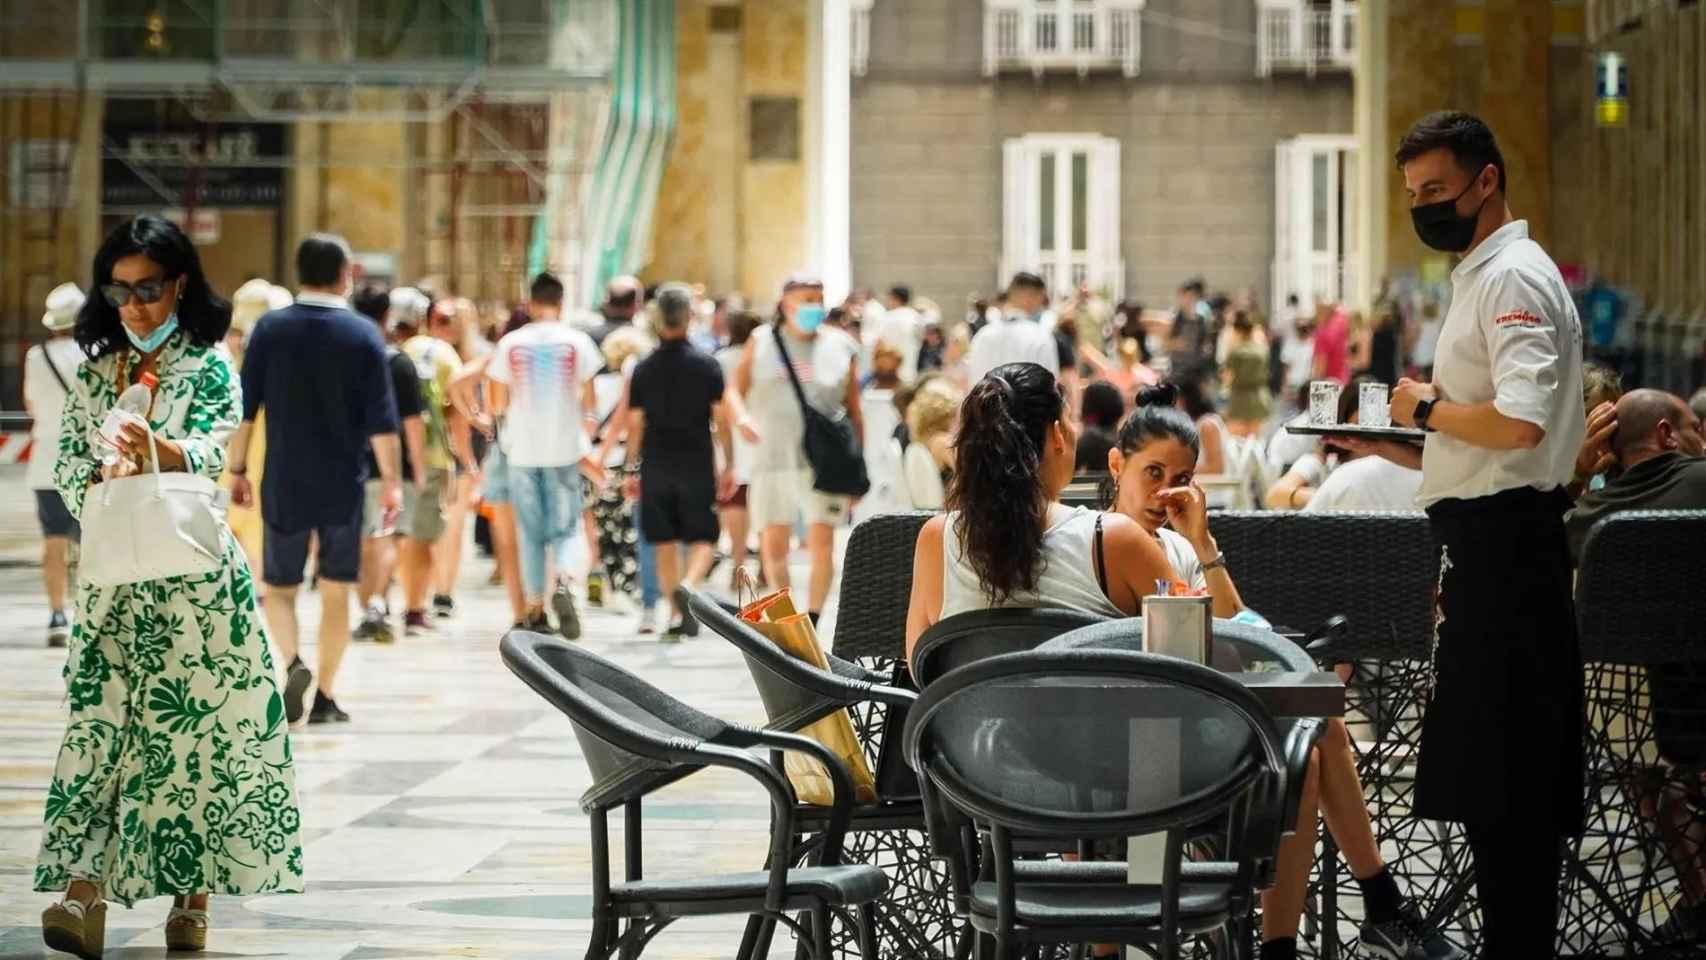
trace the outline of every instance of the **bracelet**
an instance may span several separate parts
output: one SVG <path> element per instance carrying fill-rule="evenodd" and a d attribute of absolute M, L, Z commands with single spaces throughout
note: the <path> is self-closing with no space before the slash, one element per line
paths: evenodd
<path fill-rule="evenodd" d="M 1202 564 L 1202 569 L 1205 574 L 1215 569 L 1224 569 L 1227 564 L 1226 555 L 1224 551 L 1220 551 L 1214 559 L 1206 563 Z"/>

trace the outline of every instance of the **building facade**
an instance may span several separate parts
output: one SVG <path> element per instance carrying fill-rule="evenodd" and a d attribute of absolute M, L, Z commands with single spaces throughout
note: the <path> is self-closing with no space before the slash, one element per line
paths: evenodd
<path fill-rule="evenodd" d="M 869 286 L 905 281 L 947 308 L 973 292 L 991 292 L 1015 269 L 1040 272 L 1058 293 L 1082 282 L 1110 296 L 1167 306 L 1180 280 L 1201 274 L 1215 290 L 1255 289 L 1260 300 L 1291 293 L 1340 297 L 1355 244 L 1352 80 L 1357 4 L 1294 0 L 871 0 L 855 3 L 851 138 L 851 248 L 854 276 Z"/>

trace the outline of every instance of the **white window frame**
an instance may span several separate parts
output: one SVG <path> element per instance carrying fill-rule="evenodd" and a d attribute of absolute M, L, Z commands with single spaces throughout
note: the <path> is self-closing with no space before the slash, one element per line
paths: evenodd
<path fill-rule="evenodd" d="M 874 0 L 849 0 L 850 26 L 850 60 L 851 76 L 862 77 L 867 74 L 870 50 L 870 30 L 871 12 Z"/>
<path fill-rule="evenodd" d="M 1355 274 L 1358 246 L 1355 212 L 1357 208 L 1356 137 L 1344 135 L 1302 135 L 1278 141 L 1275 153 L 1275 258 L 1272 271 L 1272 304 L 1282 305 L 1288 295 L 1297 294 L 1302 307 L 1312 309 L 1319 295 L 1338 303 L 1351 298 L 1356 290 Z M 1315 159 L 1327 157 L 1325 191 L 1327 199 L 1326 224 L 1321 244 L 1315 242 L 1314 217 Z"/>
<path fill-rule="evenodd" d="M 1276 72 L 1301 71 L 1311 75 L 1323 70 L 1352 70 L 1355 66 L 1359 8 L 1355 0 L 1333 0 L 1325 5 L 1303 0 L 1254 0 L 1257 10 L 1257 43 L 1256 76 L 1267 77 Z"/>
<path fill-rule="evenodd" d="M 985 0 L 984 39 L 984 74 L 992 76 L 1004 69 L 1025 69 L 1039 75 L 1050 70 L 1068 70 L 1083 75 L 1098 69 L 1119 69 L 1125 77 L 1136 77 L 1140 73 L 1142 12 L 1148 0 Z"/>
<path fill-rule="evenodd" d="M 1004 144 L 1004 174 L 1003 254 L 998 283 L 1004 284 L 1012 273 L 1023 270 L 1040 274 L 1053 294 L 1066 293 L 1082 282 L 1116 300 L 1123 296 L 1125 269 L 1120 253 L 1120 142 L 1114 138 L 1091 134 L 1055 134 L 1037 133 L 1009 139 Z M 1072 250 L 1073 217 L 1071 158 L 1076 153 L 1086 154 L 1086 250 Z M 1046 250 L 1042 247 L 1041 211 L 1045 199 L 1054 206 L 1054 248 Z M 1041 196 L 1042 157 L 1046 154 L 1055 156 L 1054 194 L 1050 199 Z"/>

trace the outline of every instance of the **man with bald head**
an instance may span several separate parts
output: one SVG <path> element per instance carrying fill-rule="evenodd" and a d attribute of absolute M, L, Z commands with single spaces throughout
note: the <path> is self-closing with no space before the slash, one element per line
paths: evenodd
<path fill-rule="evenodd" d="M 1572 557 L 1579 562 L 1582 545 L 1594 522 L 1613 513 L 1630 510 L 1706 509 L 1706 442 L 1702 435 L 1701 419 L 1680 397 L 1660 390 L 1640 389 L 1625 394 L 1615 405 L 1616 429 L 1611 440 L 1611 450 L 1623 472 L 1600 489 L 1586 493 L 1566 517 L 1566 529 Z"/>

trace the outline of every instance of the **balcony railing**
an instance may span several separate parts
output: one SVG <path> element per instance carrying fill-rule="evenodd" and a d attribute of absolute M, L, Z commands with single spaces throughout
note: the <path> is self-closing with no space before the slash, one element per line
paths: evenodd
<path fill-rule="evenodd" d="M 1141 16 L 1144 0 L 985 0 L 984 65 L 986 76 L 1006 70 L 1028 70 L 1036 74 L 1053 71 L 1071 71 L 1083 75 L 1095 70 L 1118 70 L 1128 78 L 1139 74 L 1141 47 Z"/>
<path fill-rule="evenodd" d="M 1312 75 L 1323 70 L 1351 70 L 1355 65 L 1358 7 L 1348 0 L 1333 0 L 1328 4 L 1312 3 L 1305 0 L 1258 0 L 1258 21 L 1256 74 L 1264 77 L 1279 72 L 1301 71 Z"/>

